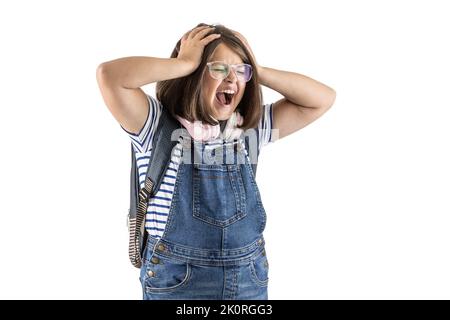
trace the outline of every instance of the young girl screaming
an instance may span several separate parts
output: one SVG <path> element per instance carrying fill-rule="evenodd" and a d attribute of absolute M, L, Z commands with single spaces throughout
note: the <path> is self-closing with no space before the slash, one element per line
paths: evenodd
<path fill-rule="evenodd" d="M 148 201 L 144 225 L 147 234 L 140 275 L 144 299 L 268 299 L 268 262 L 263 234 L 266 222 L 266 214 L 255 179 L 256 159 L 260 149 L 268 143 L 284 137 L 304 127 L 318 118 L 333 105 L 336 93 L 333 89 L 304 75 L 260 66 L 245 38 L 240 33 L 222 26 L 201 24 L 181 36 L 170 58 L 140 57 L 126 57 L 102 63 L 97 69 L 97 79 L 104 100 L 112 114 L 131 138 L 138 170 L 140 187 L 144 186 L 152 150 L 153 140 L 157 135 L 162 112 L 168 112 L 181 129 L 182 134 L 174 135 L 177 141 L 159 188 L 152 193 Z M 280 93 L 284 98 L 266 105 L 262 102 L 261 84 Z M 140 87 L 156 82 L 156 98 L 146 94 Z M 246 135 L 250 138 L 244 143 Z"/>

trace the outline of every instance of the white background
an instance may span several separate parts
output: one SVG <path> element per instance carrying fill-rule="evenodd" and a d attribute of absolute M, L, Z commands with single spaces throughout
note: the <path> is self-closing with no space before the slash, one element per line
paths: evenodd
<path fill-rule="evenodd" d="M 176 42 L 185 32 L 201 22 L 223 24 L 246 36 L 260 65 L 305 74 L 334 88 L 338 92 L 334 106 L 316 122 L 290 136 L 267 146 L 261 153 L 257 179 L 268 216 L 265 235 L 270 266 L 269 299 L 450 299 L 449 214 L 450 161 L 449 148 L 449 20 L 445 1 L 224 1 L 126 1 L 3 1 L 0 5 L 1 55 L 0 64 L 1 147 L 0 186 L 0 299 L 142 299 L 138 271 L 128 262 L 125 218 L 128 207 L 130 156 L 129 139 L 106 108 L 95 80 L 96 67 L 102 62 L 126 56 L 169 57 Z M 282 97 L 277 93 L 264 87 L 265 102 L 273 102 Z M 143 89 L 154 95 L 154 84 Z"/>

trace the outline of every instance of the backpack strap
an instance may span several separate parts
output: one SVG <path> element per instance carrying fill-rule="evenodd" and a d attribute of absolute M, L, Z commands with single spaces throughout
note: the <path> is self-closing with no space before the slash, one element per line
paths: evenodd
<path fill-rule="evenodd" d="M 172 140 L 172 134 L 174 130 L 180 128 L 180 124 L 170 113 L 167 109 L 163 107 L 152 144 L 152 149 L 145 181 L 144 187 L 140 190 L 139 181 L 139 174 L 136 165 L 135 153 L 133 147 L 131 151 L 132 155 L 132 159 L 130 189 L 130 208 L 128 217 L 129 237 L 129 257 L 132 264 L 139 269 L 142 265 L 142 257 L 145 245 L 147 234 L 145 231 L 145 217 L 150 196 L 154 194 L 159 188 L 170 160 L 173 148 L 177 143 L 177 139 Z"/>

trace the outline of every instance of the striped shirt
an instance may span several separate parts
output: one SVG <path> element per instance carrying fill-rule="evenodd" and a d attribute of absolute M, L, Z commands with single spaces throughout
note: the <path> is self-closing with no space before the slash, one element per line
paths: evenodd
<path fill-rule="evenodd" d="M 164 175 L 163 180 L 159 189 L 154 196 L 149 199 L 145 221 L 145 228 L 149 234 L 157 238 L 161 237 L 164 231 L 169 213 L 179 164 L 181 159 L 182 142 L 183 138 L 180 137 L 174 151 L 167 170 Z M 153 97 L 147 94 L 149 105 L 149 112 L 145 124 L 138 134 L 131 133 L 122 128 L 130 136 L 135 154 L 139 176 L 139 182 L 141 189 L 144 185 L 145 179 L 152 150 L 152 143 L 161 113 L 162 109 L 161 103 Z M 272 139 L 271 128 L 272 130 L 272 108 L 273 104 L 267 104 L 263 106 L 263 114 L 258 125 L 258 129 L 259 137 L 259 149 L 269 143 Z M 223 141 L 219 138 L 216 140 L 205 142 L 205 147 L 224 146 Z M 245 150 L 245 145 L 240 138 L 239 143 L 243 144 Z M 245 155 L 249 156 L 247 150 Z"/>

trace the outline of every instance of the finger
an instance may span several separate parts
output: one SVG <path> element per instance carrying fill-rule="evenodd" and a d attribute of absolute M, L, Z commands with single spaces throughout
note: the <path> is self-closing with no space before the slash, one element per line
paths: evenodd
<path fill-rule="evenodd" d="M 192 30 L 191 31 L 189 35 L 189 39 L 190 37 L 191 39 L 195 37 L 196 35 L 204 30 L 206 30 L 210 28 L 209 26 L 203 26 L 195 28 Z"/>
<path fill-rule="evenodd" d="M 220 34 L 212 34 L 206 37 L 202 40 L 201 39 L 201 43 L 204 45 L 206 45 L 210 42 L 220 37 L 222 35 Z"/>
<path fill-rule="evenodd" d="M 186 38 L 184 39 L 192 38 L 193 36 L 194 33 L 195 35 L 195 31 L 200 28 L 200 29 L 204 27 L 202 25 L 201 27 L 197 27 L 190 30 L 185 33 Z"/>
<path fill-rule="evenodd" d="M 214 34 L 218 34 L 216 33 L 211 33 L 212 32 L 214 32 L 214 27 L 206 30 L 204 30 L 200 31 L 197 35 L 197 38 L 201 40 L 201 39 L 205 38 L 208 33 Z"/>
<path fill-rule="evenodd" d="M 183 41 L 187 39 L 189 35 L 190 31 L 186 32 L 182 37 L 181 40 Z"/>
<path fill-rule="evenodd" d="M 194 37 L 194 38 L 201 39 L 203 38 L 215 28 L 212 27 L 208 27 L 198 32 Z"/>

